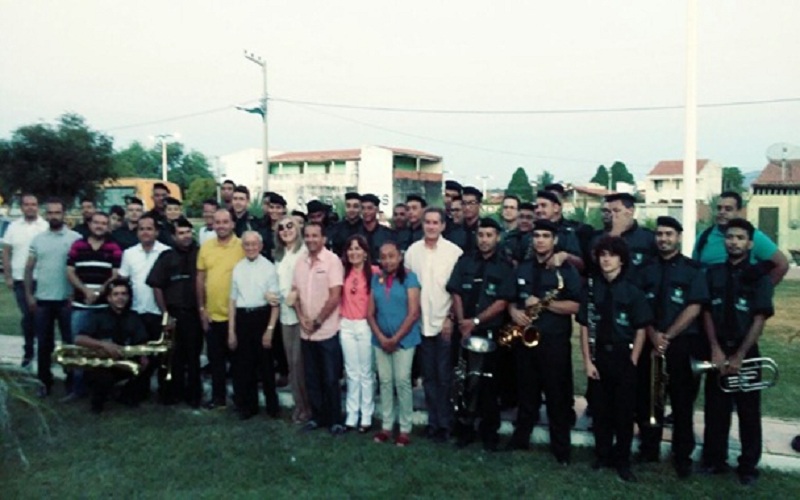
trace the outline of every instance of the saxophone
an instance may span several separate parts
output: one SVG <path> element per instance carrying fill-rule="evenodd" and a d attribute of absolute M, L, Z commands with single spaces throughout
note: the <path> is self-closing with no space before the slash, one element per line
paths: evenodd
<path fill-rule="evenodd" d="M 547 292 L 541 300 L 535 304 L 526 308 L 524 312 L 526 319 L 526 325 L 522 326 L 518 325 L 512 321 L 503 326 L 499 333 L 497 343 L 503 347 L 510 347 L 516 339 L 520 339 L 525 346 L 531 348 L 536 347 L 539 343 L 541 335 L 536 324 L 536 322 L 543 310 L 553 302 L 564 287 L 563 277 L 558 269 L 556 269 L 557 287 Z"/>
<path fill-rule="evenodd" d="M 65 368 L 72 367 L 84 369 L 105 368 L 116 368 L 130 373 L 134 376 L 138 375 L 142 368 L 141 364 L 133 359 L 147 356 L 171 353 L 174 343 L 172 336 L 173 329 L 168 313 L 164 313 L 162 320 L 162 328 L 161 337 L 157 340 L 148 342 L 144 344 L 120 347 L 121 355 L 120 359 L 111 358 L 104 350 L 69 344 L 57 347 L 54 352 L 55 360 Z M 167 380 L 171 378 L 171 366 L 166 366 L 168 371 Z"/>

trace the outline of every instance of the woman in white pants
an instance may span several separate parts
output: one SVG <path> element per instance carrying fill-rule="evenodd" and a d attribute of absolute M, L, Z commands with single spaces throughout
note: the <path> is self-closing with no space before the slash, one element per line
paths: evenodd
<path fill-rule="evenodd" d="M 340 336 L 347 382 L 346 415 L 345 426 L 351 430 L 357 428 L 360 433 L 367 433 L 371 428 L 374 409 L 374 381 L 373 356 L 371 344 L 372 335 L 367 319 L 370 291 L 370 284 L 373 271 L 371 265 L 368 241 L 362 235 L 353 235 L 347 239 L 344 248 L 343 260 L 345 275 L 342 291 Z"/>
<path fill-rule="evenodd" d="M 413 401 L 412 395 L 411 372 L 415 349 L 421 343 L 420 316 L 420 284 L 415 274 L 405 269 L 400 249 L 395 242 L 387 242 L 380 248 L 381 272 L 372 276 L 371 297 L 368 320 L 374 336 L 372 342 L 380 381 L 382 428 L 374 437 L 375 442 L 382 443 L 390 441 L 396 415 L 399 426 L 399 433 L 395 441 L 396 446 L 405 446 L 411 443 L 409 437 L 412 427 Z M 394 390 L 397 394 L 397 405 L 395 406 Z"/>

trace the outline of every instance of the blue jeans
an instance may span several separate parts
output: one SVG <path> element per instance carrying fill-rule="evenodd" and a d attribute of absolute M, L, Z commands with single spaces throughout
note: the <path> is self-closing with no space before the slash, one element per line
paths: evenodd
<path fill-rule="evenodd" d="M 21 314 L 21 327 L 24 337 L 24 360 L 31 360 L 34 354 L 35 332 L 33 322 L 33 316 L 28 306 L 25 294 L 24 281 L 16 279 L 13 283 L 13 289 L 16 301 Z M 37 282 L 33 282 L 33 291 L 35 292 Z"/>
<path fill-rule="evenodd" d="M 307 392 L 312 412 L 312 419 L 316 421 L 318 425 L 325 427 L 341 424 L 342 417 L 341 406 L 342 397 L 339 382 L 342 369 L 342 351 L 338 333 L 329 339 L 318 341 L 301 340 Z"/>
<path fill-rule="evenodd" d="M 84 334 L 93 316 L 99 310 L 95 309 L 87 309 L 72 307 L 71 330 L 74 336 Z M 73 384 L 72 391 L 76 396 L 83 397 L 87 395 L 87 391 L 85 383 L 83 370 L 79 369 L 73 369 Z"/>
<path fill-rule="evenodd" d="M 37 360 L 38 378 L 48 388 L 53 385 L 53 376 L 51 370 L 51 356 L 54 349 L 55 339 L 55 325 L 57 321 L 63 343 L 72 343 L 72 337 L 70 319 L 71 310 L 69 301 L 58 301 L 38 300 L 36 309 L 33 315 L 33 322 L 39 346 Z"/>

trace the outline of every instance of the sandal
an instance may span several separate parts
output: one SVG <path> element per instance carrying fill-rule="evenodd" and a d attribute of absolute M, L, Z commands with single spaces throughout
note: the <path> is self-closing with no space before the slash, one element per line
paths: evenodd
<path fill-rule="evenodd" d="M 383 443 L 388 442 L 391 438 L 391 437 L 388 431 L 383 430 L 374 435 L 373 442 L 379 443 Z"/>

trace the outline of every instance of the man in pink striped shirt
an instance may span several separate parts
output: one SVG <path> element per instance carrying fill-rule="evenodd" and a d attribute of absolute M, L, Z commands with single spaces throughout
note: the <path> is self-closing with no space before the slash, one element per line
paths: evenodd
<path fill-rule="evenodd" d="M 339 388 L 339 378 L 342 367 L 342 355 L 339 337 L 340 317 L 340 300 L 343 281 L 343 265 L 337 256 L 325 248 L 326 239 L 323 227 L 316 222 L 309 222 L 304 228 L 304 239 L 308 252 L 307 256 L 298 260 L 293 277 L 293 289 L 298 297 L 294 304 L 301 327 L 301 342 L 307 391 L 312 411 L 312 419 L 306 423 L 304 430 L 310 431 L 322 426 L 330 428 L 330 432 L 335 435 L 343 434 L 345 429 L 341 422 L 341 394 Z"/>

